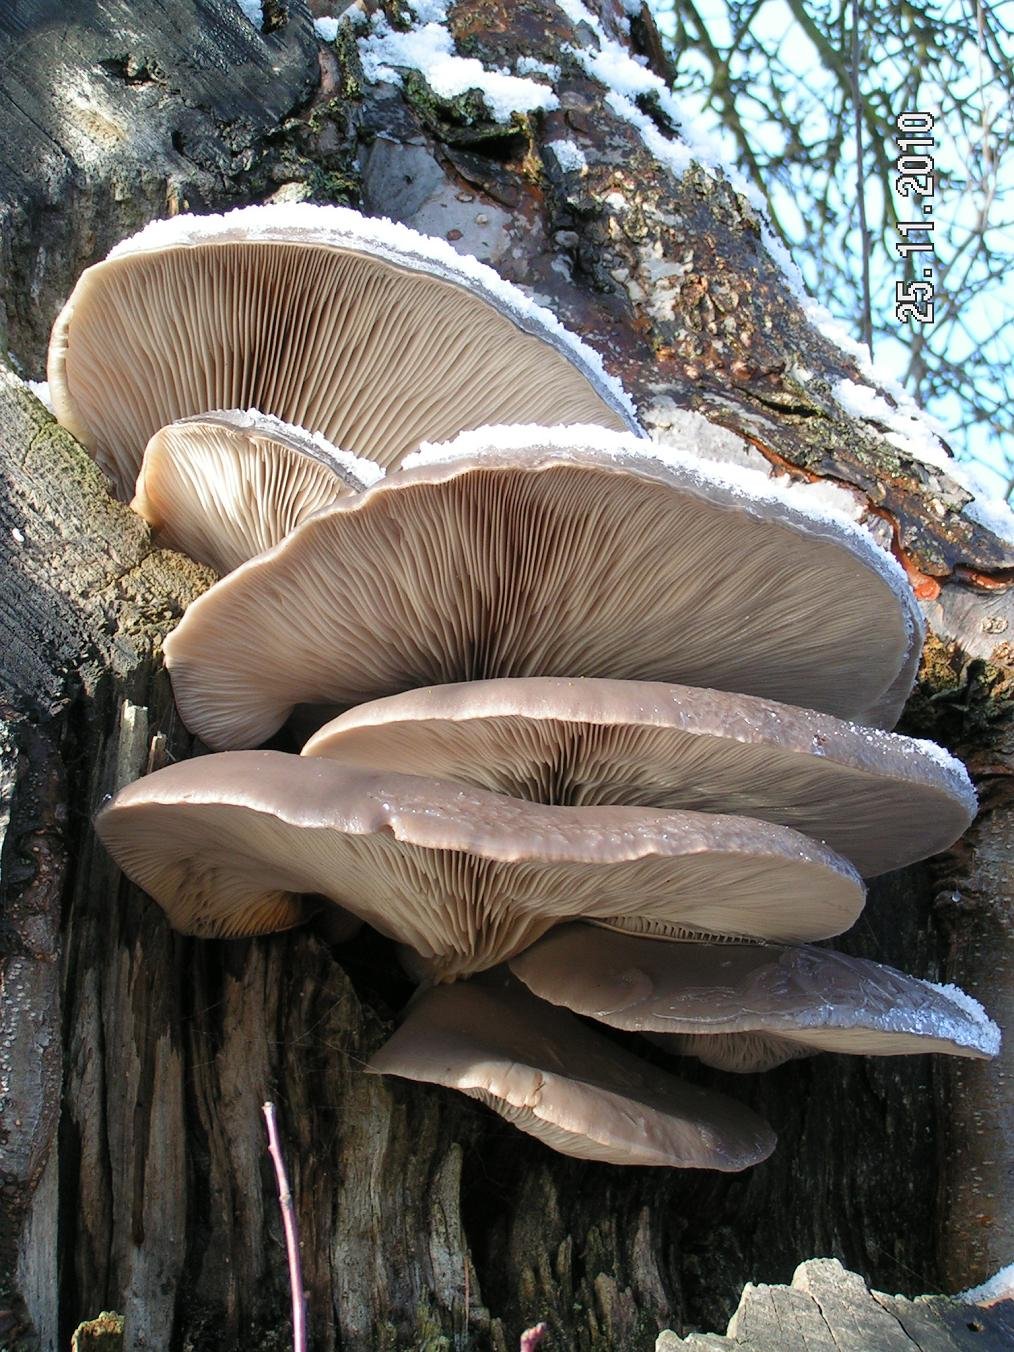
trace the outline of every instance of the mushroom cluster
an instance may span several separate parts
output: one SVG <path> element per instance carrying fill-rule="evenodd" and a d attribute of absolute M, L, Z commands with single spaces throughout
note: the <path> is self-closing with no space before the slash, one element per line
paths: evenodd
<path fill-rule="evenodd" d="M 54 328 L 49 371 L 56 412 L 159 535 L 223 574 L 166 640 L 165 655 L 182 719 L 212 751 L 123 788 L 96 819 L 104 844 L 182 932 L 221 938 L 284 930 L 322 909 L 340 931 L 365 921 L 393 940 L 421 988 L 370 1070 L 455 1086 L 566 1154 L 613 1162 L 740 1170 L 770 1154 L 775 1136 L 754 1113 L 724 1095 L 687 1085 L 594 1030 L 595 1019 L 730 1070 L 760 1069 L 808 1052 L 995 1054 L 999 1033 L 969 996 L 813 945 L 851 927 L 864 905 L 863 879 L 945 849 L 971 822 L 976 798 L 962 766 L 937 747 L 890 733 L 912 685 L 924 629 L 904 574 L 863 530 L 835 514 L 806 512 L 769 480 L 701 462 L 692 443 L 662 449 L 643 437 L 627 398 L 587 347 L 487 268 L 407 229 L 336 208 L 290 206 L 155 223 L 84 274 Z M 296 715 L 302 751 L 258 750 Z"/>

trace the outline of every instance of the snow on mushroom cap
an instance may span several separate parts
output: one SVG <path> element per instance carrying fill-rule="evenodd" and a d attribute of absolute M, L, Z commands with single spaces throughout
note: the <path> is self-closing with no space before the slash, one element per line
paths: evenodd
<path fill-rule="evenodd" d="M 999 1031 L 977 1003 L 959 991 L 960 997 L 876 962 L 822 948 L 740 943 L 666 943 L 577 924 L 560 927 L 511 961 L 511 970 L 538 996 L 618 1028 L 661 1035 L 658 1042 L 728 1069 L 759 1070 L 795 1055 L 824 1050 L 869 1055 L 895 1055 L 934 1052 L 981 1058 L 994 1056 L 999 1048 Z M 758 1049 L 764 1057 L 763 1066 L 757 1063 Z"/>
<path fill-rule="evenodd" d="M 525 451 L 533 447 L 555 452 L 561 459 L 590 452 L 623 466 L 652 462 L 679 478 L 689 490 L 705 494 L 719 494 L 745 508 L 777 507 L 800 529 L 824 530 L 848 540 L 854 550 L 900 594 L 912 595 L 906 573 L 896 559 L 878 544 L 870 532 L 828 502 L 802 499 L 792 484 L 785 484 L 749 467 L 702 458 L 697 452 L 698 436 L 707 436 L 712 426 L 702 419 L 702 423 L 680 425 L 686 447 L 616 433 L 597 425 L 499 425 L 465 430 L 448 442 L 425 442 L 402 460 L 402 470 L 485 457 L 496 452 Z M 912 602 L 912 625 L 917 627 L 920 645 L 925 627 L 917 606 Z"/>
<path fill-rule="evenodd" d="M 379 465 L 335 448 L 325 438 L 251 409 L 214 411 L 180 420 L 156 432 L 146 447 L 131 507 L 158 532 L 162 543 L 186 553 L 224 574 L 274 545 L 310 515 L 351 492 L 361 491 L 384 476 Z"/>
<path fill-rule="evenodd" d="M 626 808 L 561 808 L 533 804 L 424 777 L 372 772 L 277 752 L 240 752 L 209 756 L 167 767 L 122 790 L 96 817 L 97 832 L 126 873 L 158 901 L 177 929 L 208 936 L 261 932 L 301 894 L 321 894 L 421 954 L 441 981 L 495 965 L 529 945 L 559 919 L 624 911 L 707 928 L 781 939 L 823 938 L 847 928 L 861 912 L 865 891 L 846 861 L 787 828 L 735 817 Z"/>
<path fill-rule="evenodd" d="M 749 1109 L 720 1093 L 685 1083 L 644 1062 L 561 1011 L 536 999 L 518 984 L 502 990 L 472 982 L 426 990 L 411 1003 L 402 1026 L 371 1060 L 367 1070 L 454 1088 L 482 1102 L 519 1128 L 557 1151 L 580 1158 L 618 1164 L 741 1170 L 767 1157 L 776 1145 L 773 1131 Z"/>
<path fill-rule="evenodd" d="M 154 223 L 83 274 L 53 328 L 48 371 L 58 417 L 92 452 L 125 497 L 132 489 L 141 449 L 160 426 L 210 408 L 258 407 L 389 467 L 425 437 L 451 436 L 465 427 L 522 417 L 552 421 L 583 418 L 639 433 L 631 402 L 591 349 L 491 269 L 405 227 L 342 208 L 303 203 L 243 208 L 223 216 L 180 216 Z"/>
<path fill-rule="evenodd" d="M 186 725 L 216 749 L 258 745 L 274 733 L 297 703 L 352 704 L 427 684 L 512 676 L 583 676 L 674 681 L 751 693 L 866 721 L 893 722 L 907 694 L 918 655 L 919 614 L 910 590 L 855 534 L 772 500 L 755 500 L 699 470 L 650 454 L 639 458 L 632 440 L 594 430 L 571 428 L 565 449 L 553 433 L 547 449 L 536 430 L 529 442 L 504 450 L 493 440 L 487 452 L 409 468 L 313 517 L 274 550 L 237 570 L 194 603 L 164 646 L 178 703 Z"/>
<path fill-rule="evenodd" d="M 866 877 L 897 868 L 945 849 L 967 828 L 977 808 L 974 791 L 962 764 L 931 744 L 837 720 L 828 715 L 739 694 L 652 682 L 536 677 L 439 685 L 358 705 L 317 731 L 301 754 L 411 773 L 424 773 L 533 801 L 577 805 L 638 804 L 657 808 L 734 813 L 788 825 L 844 854 Z"/>

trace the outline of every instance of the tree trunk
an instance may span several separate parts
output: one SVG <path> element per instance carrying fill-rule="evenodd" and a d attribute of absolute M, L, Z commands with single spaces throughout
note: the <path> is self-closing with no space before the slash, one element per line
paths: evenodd
<path fill-rule="evenodd" d="M 779 1131 L 776 1155 L 741 1177 L 583 1165 L 553 1154 L 466 1099 L 361 1073 L 409 993 L 384 942 L 368 935 L 336 951 L 308 930 L 250 942 L 202 943 L 172 934 L 156 906 L 126 884 L 92 837 L 90 818 L 107 793 L 191 749 L 159 660 L 159 642 L 211 576 L 181 556 L 154 549 L 142 522 L 107 496 L 98 471 L 11 372 L 0 372 L 0 714 L 0 1105 L 0 1343 L 64 1349 L 80 1321 L 119 1311 L 127 1349 L 284 1348 L 289 1339 L 285 1252 L 260 1106 L 277 1102 L 300 1229 L 312 1349 L 510 1348 L 536 1319 L 547 1319 L 555 1349 L 650 1349 L 658 1329 L 724 1328 L 745 1281 L 787 1282 L 801 1258 L 832 1254 L 881 1289 L 911 1294 L 972 1284 L 1010 1258 L 1012 1141 L 1001 1130 L 1006 1060 L 952 1067 L 930 1059 L 813 1058 L 746 1080 L 688 1066 L 688 1075 L 750 1101 Z M 0 231 L 4 341 L 24 375 L 40 375 L 50 323 L 80 270 L 150 217 L 284 196 L 346 201 L 453 240 L 538 296 L 601 351 L 658 437 L 695 414 L 714 424 L 714 455 L 838 483 L 909 567 L 935 630 L 905 729 L 933 735 L 969 760 L 984 799 L 981 819 L 951 856 L 877 881 L 860 925 L 841 945 L 936 980 L 961 982 L 1002 1022 L 1011 1012 L 1012 657 L 1011 550 L 959 511 L 968 495 L 946 476 L 900 453 L 873 424 L 851 421 L 830 395 L 835 379 L 870 380 L 809 322 L 762 240 L 757 216 L 720 174 L 661 162 L 572 49 L 595 47 L 594 32 L 549 1 L 462 0 L 450 14 L 457 49 L 493 70 L 527 55 L 559 67 L 557 109 L 497 124 L 474 95 L 441 101 L 413 74 L 400 86 L 367 82 L 347 23 L 334 44 L 319 41 L 301 0 L 268 3 L 263 34 L 228 0 L 17 0 L 0 12 Z M 606 33 L 664 75 L 659 39 L 645 10 L 628 27 L 619 5 L 596 8 Z M 580 146 L 587 169 L 565 169 L 551 145 L 565 138 Z M 656 100 L 641 99 L 656 136 L 673 132 Z"/>

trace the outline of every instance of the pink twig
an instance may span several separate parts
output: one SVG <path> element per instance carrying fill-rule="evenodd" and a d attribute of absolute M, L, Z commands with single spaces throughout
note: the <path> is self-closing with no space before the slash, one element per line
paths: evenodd
<path fill-rule="evenodd" d="M 262 1107 L 267 1126 L 269 1150 L 275 1169 L 287 1249 L 292 1306 L 294 1352 L 307 1352 L 305 1294 L 303 1289 L 297 1225 L 284 1161 L 278 1136 L 275 1104 L 267 1101 Z"/>
<path fill-rule="evenodd" d="M 519 1352 L 534 1352 L 540 1345 L 548 1333 L 548 1325 L 543 1321 L 522 1333 L 520 1340 L 520 1347 Z"/>

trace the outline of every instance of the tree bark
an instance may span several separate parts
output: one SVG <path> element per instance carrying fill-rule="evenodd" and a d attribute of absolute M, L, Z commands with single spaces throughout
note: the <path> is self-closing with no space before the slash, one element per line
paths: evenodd
<path fill-rule="evenodd" d="M 125 883 L 93 839 L 89 821 L 107 793 L 192 748 L 159 661 L 159 643 L 211 576 L 181 556 L 154 549 L 142 522 L 109 498 L 93 465 L 9 371 L 0 373 L 0 713 L 0 1104 L 0 1341 L 54 1350 L 103 1309 L 122 1313 L 126 1348 L 285 1348 L 289 1337 L 285 1250 L 259 1106 L 277 1103 L 297 1212 L 313 1349 L 515 1348 L 520 1330 L 547 1319 L 553 1349 L 650 1348 L 659 1328 L 725 1327 L 745 1281 L 787 1282 L 802 1257 L 832 1254 L 879 1288 L 912 1294 L 973 1284 L 1010 1258 L 1012 1142 L 1001 1127 L 1009 1062 L 953 1068 L 928 1059 L 813 1058 L 746 1080 L 687 1065 L 685 1074 L 749 1100 L 780 1132 L 774 1158 L 739 1178 L 593 1166 L 554 1155 L 466 1100 L 361 1073 L 410 991 L 384 942 L 368 935 L 336 951 L 308 930 L 247 943 L 200 943 L 170 933 L 157 907 Z M 548 0 L 462 0 L 450 14 L 459 51 L 502 69 L 524 54 L 560 66 L 558 110 L 498 125 L 474 96 L 440 101 L 414 76 L 401 87 L 365 81 L 350 27 L 324 45 L 299 0 L 268 5 L 269 31 L 259 33 L 230 0 L 105 0 L 65 7 L 54 0 L 20 0 L 0 13 L 0 236 L 4 340 L 24 375 L 40 375 L 50 322 L 80 270 L 151 216 L 293 195 L 349 202 L 450 239 L 532 291 L 602 352 L 659 438 L 693 412 L 714 424 L 714 453 L 804 478 L 832 478 L 861 505 L 925 594 L 934 632 L 906 724 L 968 757 L 984 795 L 981 819 L 950 857 L 876 882 L 862 921 L 841 945 L 936 980 L 958 980 L 1002 1019 L 1010 1010 L 1012 895 L 1006 843 L 1012 812 L 1011 550 L 959 511 L 968 495 L 946 475 L 905 457 L 872 426 L 847 418 L 830 394 L 834 379 L 864 379 L 850 358 L 811 327 L 761 240 L 756 214 L 721 177 L 694 165 L 679 177 L 656 158 L 571 51 L 593 36 Z M 610 35 L 659 69 L 661 48 L 646 10 L 631 25 L 605 0 L 595 10 Z M 564 136 L 581 146 L 588 170 L 564 172 L 550 145 Z"/>

